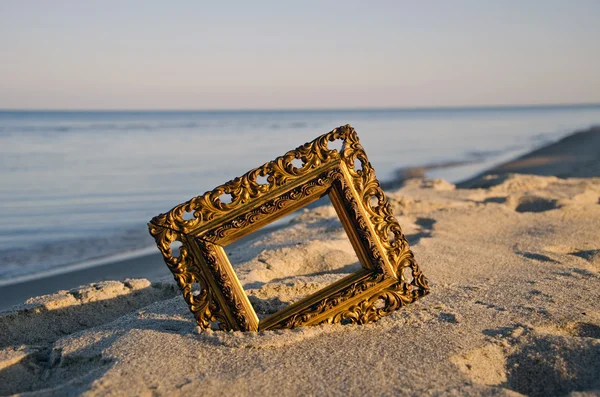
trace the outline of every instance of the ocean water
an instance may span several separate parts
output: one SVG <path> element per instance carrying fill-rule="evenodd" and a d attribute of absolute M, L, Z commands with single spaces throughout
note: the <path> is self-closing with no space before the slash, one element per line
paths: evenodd
<path fill-rule="evenodd" d="M 398 168 L 450 162 L 468 162 L 460 166 L 430 169 L 427 176 L 444 178 L 455 182 L 582 128 L 600 123 L 600 106 L 549 107 L 347 110 L 325 111 L 222 111 L 216 112 L 170 111 L 160 112 L 0 111 L 0 285 L 81 265 L 98 265 L 119 257 L 130 257 L 156 251 L 145 225 L 151 217 L 239 175 L 338 126 L 349 123 L 356 129 L 380 180 L 390 180 Z"/>

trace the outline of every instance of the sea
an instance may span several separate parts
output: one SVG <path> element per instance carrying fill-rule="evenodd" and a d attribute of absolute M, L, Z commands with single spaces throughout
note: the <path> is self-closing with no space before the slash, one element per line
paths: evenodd
<path fill-rule="evenodd" d="M 600 124 L 600 105 L 555 106 L 456 108 L 238 111 L 0 111 L 0 286 L 89 266 L 98 266 L 118 260 L 158 252 L 145 226 L 152 217 L 227 181 L 341 125 L 351 124 L 356 130 L 381 182 L 394 179 L 400 168 L 426 166 L 427 177 L 457 182 L 581 129 Z"/>

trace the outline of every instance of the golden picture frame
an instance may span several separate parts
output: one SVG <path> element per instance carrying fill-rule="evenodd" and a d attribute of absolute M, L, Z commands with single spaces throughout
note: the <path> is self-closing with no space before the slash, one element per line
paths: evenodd
<path fill-rule="evenodd" d="M 153 218 L 148 226 L 198 325 L 204 328 L 217 327 L 224 330 L 257 331 L 289 328 L 327 323 L 369 323 L 427 294 L 429 287 L 412 253 L 355 131 L 349 124 L 338 128 L 226 183 Z M 328 195 L 358 257 L 362 269 L 289 306 L 259 321 L 257 316 L 224 250 L 225 246 L 326 195 Z M 341 150 L 330 148 L 335 141 L 341 141 Z M 172 247 L 174 243 L 180 244 L 177 255 Z M 222 199 L 222 195 L 230 195 L 230 203 Z M 258 181 L 259 177 L 266 178 L 265 184 Z"/>

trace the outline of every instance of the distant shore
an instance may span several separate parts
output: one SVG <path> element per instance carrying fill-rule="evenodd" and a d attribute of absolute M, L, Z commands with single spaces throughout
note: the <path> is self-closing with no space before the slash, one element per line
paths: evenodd
<path fill-rule="evenodd" d="M 526 154 L 518 158 L 492 168 L 472 178 L 457 184 L 459 188 L 468 188 L 487 187 L 486 175 L 505 175 L 511 173 L 551 176 L 566 178 L 570 177 L 583 178 L 596 177 L 600 176 L 600 126 L 595 126 L 588 129 L 575 132 L 554 143 L 550 144 Z"/>

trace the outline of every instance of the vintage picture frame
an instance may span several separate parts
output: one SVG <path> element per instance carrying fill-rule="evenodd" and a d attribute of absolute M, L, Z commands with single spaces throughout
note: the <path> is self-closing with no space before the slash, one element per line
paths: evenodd
<path fill-rule="evenodd" d="M 427 294 L 429 287 L 411 251 L 354 129 L 347 125 L 342 126 L 200 196 L 194 198 L 150 220 L 149 229 L 199 326 L 206 328 L 216 326 L 225 330 L 260 331 L 327 323 L 365 323 L 373 321 Z M 260 321 L 257 316 L 228 259 L 223 247 L 326 195 L 329 197 L 359 259 L 362 269 Z M 341 140 L 341 150 L 329 149 L 332 142 Z M 177 255 L 172 247 L 175 242 L 181 244 Z M 257 182 L 258 177 L 268 178 L 265 184 Z M 222 195 L 230 195 L 231 202 L 224 202 Z M 295 166 L 299 159 L 303 164 Z"/>

